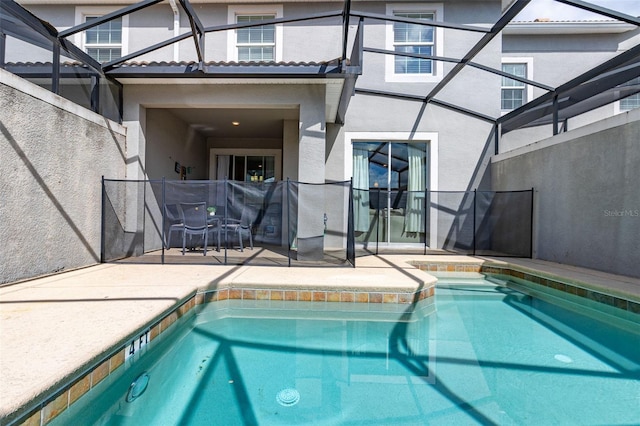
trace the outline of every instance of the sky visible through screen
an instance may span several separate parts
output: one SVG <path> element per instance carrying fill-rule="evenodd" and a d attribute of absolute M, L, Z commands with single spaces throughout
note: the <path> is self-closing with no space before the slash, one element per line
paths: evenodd
<path fill-rule="evenodd" d="M 596 14 L 551 0 L 532 0 L 521 13 L 517 16 L 516 21 L 532 21 L 539 18 L 548 18 L 552 21 L 577 20 L 593 20 L 612 19 L 602 15 Z M 636 17 L 640 16 L 640 0 L 593 0 L 588 3 L 607 8 Z"/>

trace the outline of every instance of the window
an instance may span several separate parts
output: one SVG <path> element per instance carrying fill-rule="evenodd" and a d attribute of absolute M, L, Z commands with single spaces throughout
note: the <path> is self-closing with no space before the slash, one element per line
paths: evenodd
<path fill-rule="evenodd" d="M 122 56 L 122 18 L 117 18 L 86 30 L 84 34 L 84 47 L 87 53 L 99 62 L 108 62 Z M 86 17 L 87 23 L 98 18 L 96 17 Z"/>
<path fill-rule="evenodd" d="M 640 107 L 640 94 L 635 94 L 620 100 L 620 111 L 629 111 Z M 622 87 L 629 86 L 640 85 L 640 77 L 632 80 L 626 83 L 621 85 Z"/>
<path fill-rule="evenodd" d="M 75 35 L 75 43 L 83 48 L 82 49 L 99 62 L 107 62 L 124 56 L 128 53 L 127 49 L 128 39 L 128 28 L 129 16 L 124 16 L 104 23 Z M 88 6 L 76 7 L 75 14 L 75 25 L 79 25 L 85 22 L 89 22 L 114 11 L 116 7 Z"/>
<path fill-rule="evenodd" d="M 501 111 L 511 111 L 519 107 L 532 100 L 533 94 L 531 86 L 516 80 L 506 77 L 502 77 L 501 84 Z M 530 80 L 532 79 L 532 58 L 503 58 L 502 63 L 502 71 L 512 75 Z"/>
<path fill-rule="evenodd" d="M 239 28 L 234 31 L 227 31 L 227 60 L 232 61 L 253 62 L 274 61 L 282 61 L 282 25 L 267 24 L 266 25 L 244 28 Z M 250 6 L 228 6 L 228 24 L 241 24 L 271 20 L 282 17 L 282 6 L 276 5 L 258 5 Z"/>
<path fill-rule="evenodd" d="M 237 39 L 238 61 L 274 61 L 275 39 L 275 24 L 264 25 L 264 26 L 244 28 L 237 29 Z M 237 16 L 237 23 L 247 23 L 274 19 L 276 15 L 252 15 L 246 16 Z"/>
<path fill-rule="evenodd" d="M 526 90 L 526 85 L 522 82 L 504 77 L 502 77 L 501 102 L 501 110 L 512 110 L 521 106 L 527 102 L 525 88 Z M 502 71 L 519 77 L 526 78 L 526 64 L 502 64 Z"/>
<path fill-rule="evenodd" d="M 399 22 L 393 22 L 394 42 L 394 51 L 419 54 L 424 55 L 432 55 L 434 48 L 434 28 L 432 27 L 418 25 Z M 397 74 L 432 74 L 433 70 L 432 64 L 432 60 L 399 56 L 395 56 L 395 63 L 394 72 Z M 434 17 L 434 13 L 395 13 L 395 17 L 400 17 L 423 20 L 433 21 Z"/>
<path fill-rule="evenodd" d="M 443 56 L 443 29 L 431 26 L 411 23 L 387 21 L 386 28 L 386 44 L 387 50 L 429 56 Z M 390 55 L 386 55 L 385 64 L 385 80 L 391 82 L 437 82 L 443 77 L 443 62 L 430 59 Z M 387 4 L 386 15 L 395 17 L 428 22 L 443 21 L 443 7 L 441 3 L 414 3 L 410 4 Z"/>

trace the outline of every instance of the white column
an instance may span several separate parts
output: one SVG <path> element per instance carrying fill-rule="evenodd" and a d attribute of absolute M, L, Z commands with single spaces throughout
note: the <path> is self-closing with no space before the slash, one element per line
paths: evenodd
<path fill-rule="evenodd" d="M 326 138 L 324 88 L 313 88 L 313 95 L 310 102 L 300 105 L 299 155 L 298 160 L 298 181 L 302 183 L 325 183 L 325 156 Z M 301 184 L 298 193 L 298 224 L 297 243 L 299 260 L 317 260 L 322 259 L 324 246 L 324 223 L 325 203 L 324 188 L 321 186 Z"/>

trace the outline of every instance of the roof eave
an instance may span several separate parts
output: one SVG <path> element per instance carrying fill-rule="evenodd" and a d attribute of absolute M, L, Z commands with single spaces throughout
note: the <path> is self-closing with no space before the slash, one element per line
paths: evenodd
<path fill-rule="evenodd" d="M 114 78 L 243 78 L 323 78 L 329 75 L 335 77 L 341 74 L 341 64 L 285 65 L 207 65 L 190 64 L 182 65 L 168 64 L 166 65 L 123 66 L 110 69 L 106 74 Z"/>
<path fill-rule="evenodd" d="M 609 34 L 622 33 L 634 30 L 637 26 L 623 22 L 611 21 L 582 21 L 580 22 L 513 22 L 506 26 L 503 32 L 506 35 L 550 35 L 591 34 Z"/>

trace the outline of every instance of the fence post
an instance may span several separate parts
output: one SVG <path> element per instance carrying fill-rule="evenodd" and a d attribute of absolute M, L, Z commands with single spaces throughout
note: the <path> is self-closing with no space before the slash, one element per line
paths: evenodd
<path fill-rule="evenodd" d="M 165 265 L 165 245 L 166 237 L 165 233 L 166 209 L 166 199 L 165 178 L 163 175 L 162 180 L 162 192 L 161 196 L 162 200 L 162 210 L 161 214 L 162 218 L 161 229 L 162 246 L 161 259 L 161 264 Z"/>
<path fill-rule="evenodd" d="M 380 189 L 378 186 L 377 191 L 376 213 L 376 255 L 378 255 L 379 243 L 379 236 L 380 214 Z"/>
<path fill-rule="evenodd" d="M 423 255 L 426 255 L 427 251 L 428 240 L 427 239 L 428 231 L 427 233 L 428 225 L 428 216 L 427 218 L 428 210 L 428 197 L 429 191 L 427 186 L 425 184 L 424 211 L 424 246 Z"/>
<path fill-rule="evenodd" d="M 102 192 L 101 203 L 101 244 L 100 263 L 105 263 L 105 257 L 106 257 L 105 253 L 106 249 L 105 234 L 105 225 L 106 217 L 105 219 L 106 202 L 105 197 L 106 199 L 105 179 L 103 174 L 101 180 L 101 188 Z"/>
<path fill-rule="evenodd" d="M 473 200 L 473 249 L 472 253 L 474 257 L 476 254 L 476 207 L 477 193 L 477 189 L 474 189 Z"/>
<path fill-rule="evenodd" d="M 287 200 L 287 213 L 286 217 L 287 223 L 287 229 L 286 233 L 287 237 L 288 249 L 287 255 L 288 259 L 288 267 L 291 267 L 291 240 L 290 217 L 290 201 L 291 197 L 290 190 L 290 180 L 287 176 L 286 186 Z"/>
<path fill-rule="evenodd" d="M 355 241 L 354 210 L 353 195 L 353 176 L 350 180 L 349 187 L 348 215 L 347 226 L 347 259 L 352 265 L 355 269 L 355 261 L 356 257 L 355 250 Z"/>
<path fill-rule="evenodd" d="M 228 222 L 228 210 L 227 187 L 227 177 L 225 174 L 224 181 L 224 230 L 225 228 L 224 237 L 225 244 L 224 255 L 224 265 L 227 265 L 227 256 L 228 234 L 227 226 Z"/>
<path fill-rule="evenodd" d="M 531 202 L 530 223 L 530 254 L 529 258 L 533 258 L 534 231 L 533 227 L 534 223 L 534 187 L 532 187 L 531 190 Z"/>

